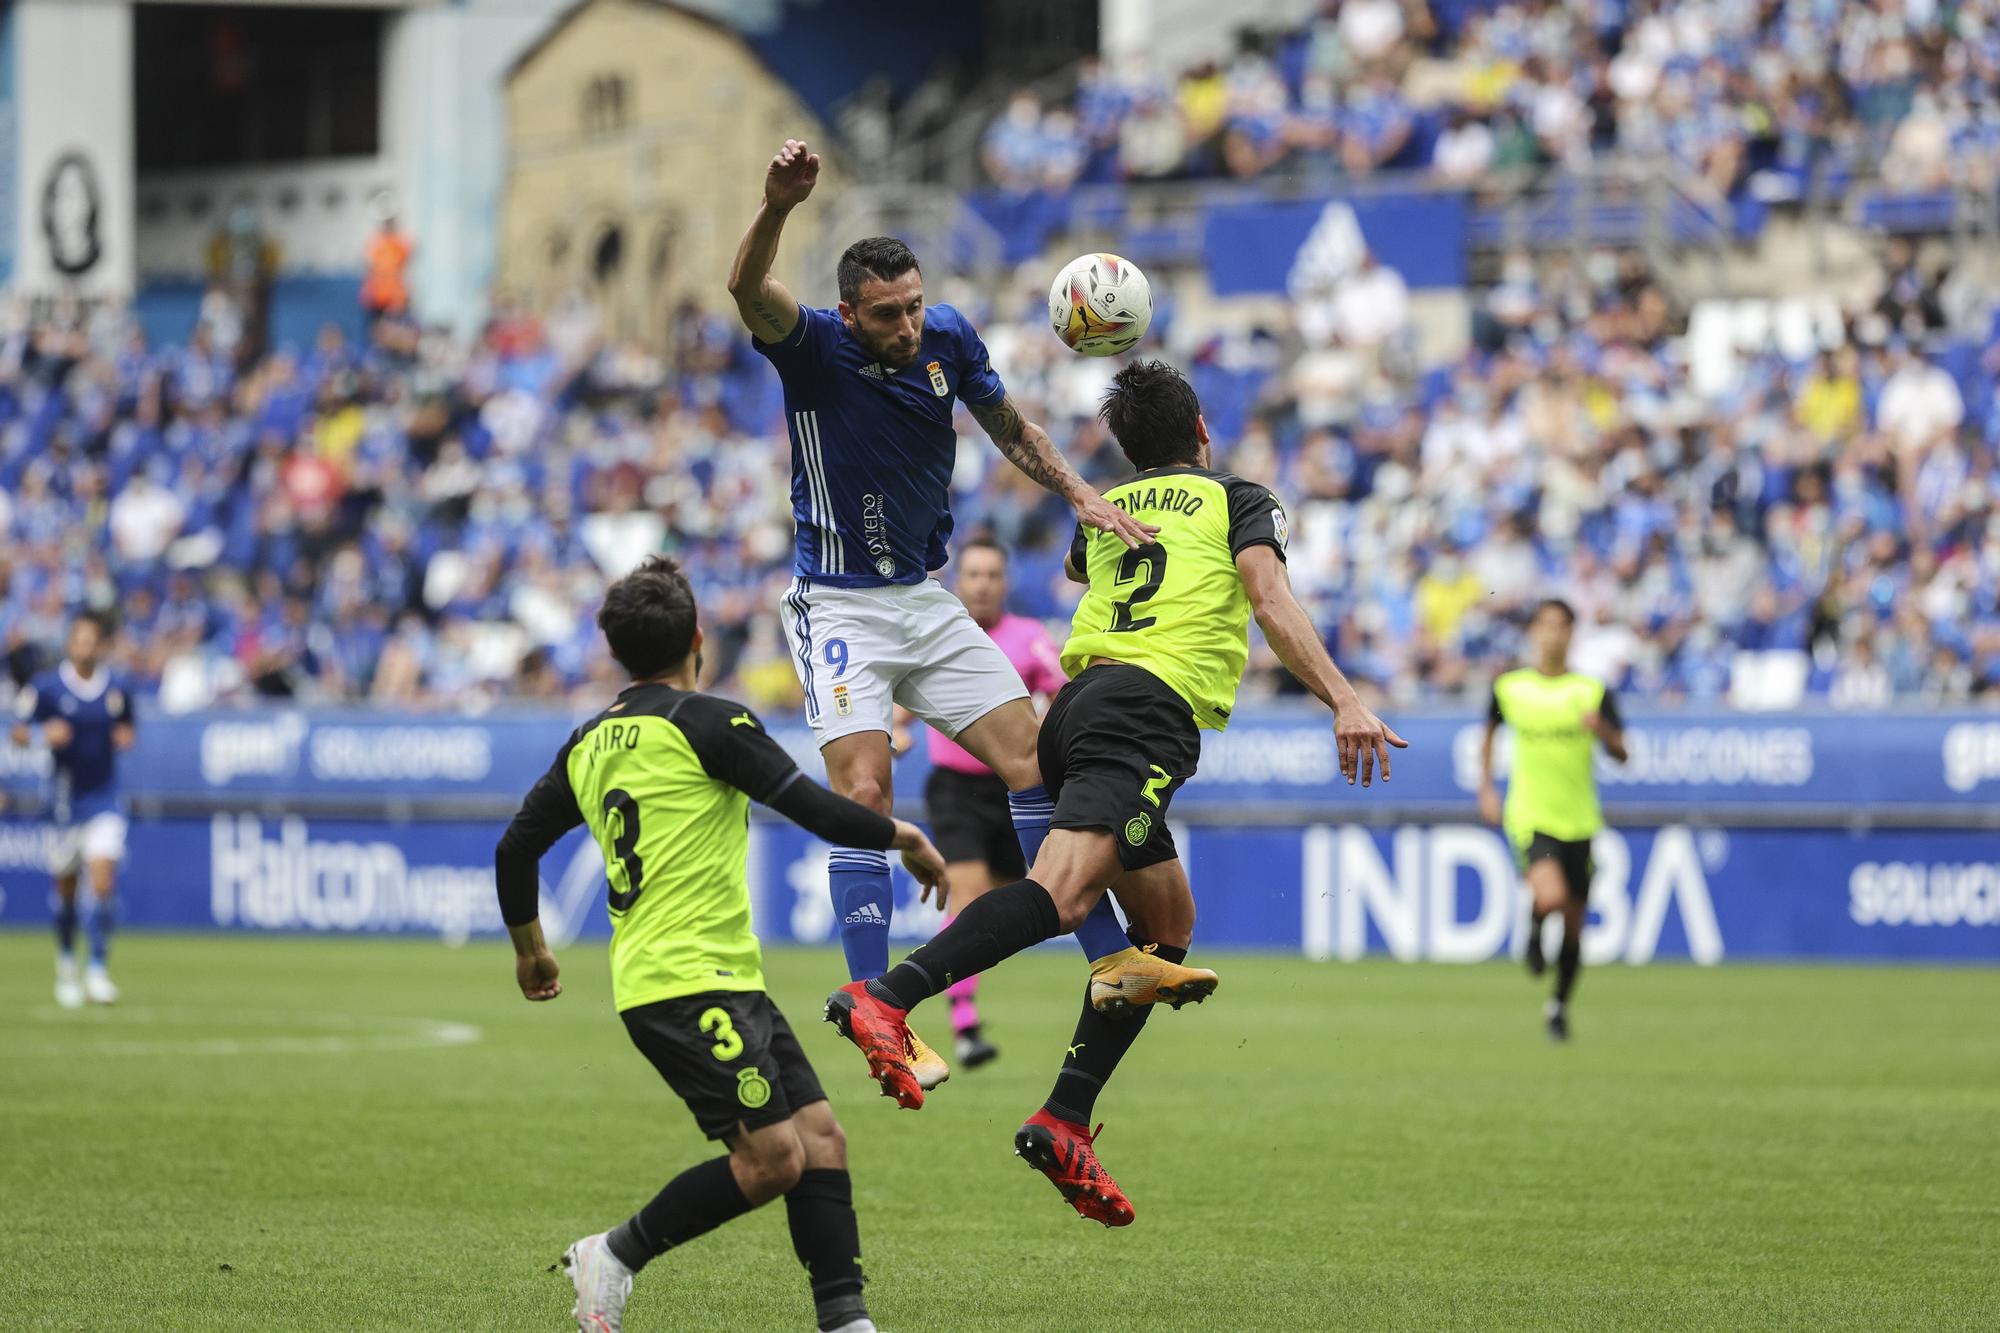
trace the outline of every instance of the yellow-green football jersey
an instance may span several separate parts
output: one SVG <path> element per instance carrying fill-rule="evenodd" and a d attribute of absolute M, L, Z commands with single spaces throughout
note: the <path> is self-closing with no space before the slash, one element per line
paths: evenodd
<path fill-rule="evenodd" d="M 1238 553 L 1254 545 L 1269 545 L 1283 558 L 1288 535 L 1285 512 L 1269 489 L 1228 473 L 1193 467 L 1173 467 L 1150 471 L 1105 492 L 1105 498 L 1134 517 L 1161 529 L 1152 543 L 1129 549 L 1117 535 L 1078 526 L 1069 559 L 1088 584 L 1060 658 L 1063 668 L 1073 679 L 1092 658 L 1108 658 L 1146 669 L 1185 699 L 1199 728 L 1225 729 L 1248 656 L 1249 600 L 1235 563 Z"/>
<path fill-rule="evenodd" d="M 1573 672 L 1552 677 L 1532 668 L 1507 671 L 1494 683 L 1488 720 L 1507 725 L 1513 733 L 1512 757 L 1502 821 L 1511 841 L 1524 846 L 1537 832 L 1564 841 L 1587 841 L 1604 825 L 1593 768 L 1596 737 L 1582 721 L 1587 713 L 1597 712 L 1615 726 L 1620 724 L 1614 697 L 1602 682 Z"/>
<path fill-rule="evenodd" d="M 618 1010 L 708 991 L 763 991 L 760 945 L 752 930 L 747 867 L 749 802 L 769 802 L 802 774 L 748 710 L 732 702 L 649 683 L 626 690 L 612 706 L 579 728 L 526 799 L 511 831 L 538 854 L 579 821 L 587 826 L 605 859 L 614 999 Z"/>

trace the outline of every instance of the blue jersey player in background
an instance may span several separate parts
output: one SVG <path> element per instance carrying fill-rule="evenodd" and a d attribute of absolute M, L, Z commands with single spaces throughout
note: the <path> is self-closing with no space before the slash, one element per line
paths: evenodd
<path fill-rule="evenodd" d="M 1079 523 L 1116 534 L 1130 546 L 1146 544 L 1157 531 L 1102 499 L 1011 400 L 970 320 L 949 305 L 926 306 L 919 260 L 901 240 L 876 236 L 850 245 L 838 265 L 839 305 L 832 309 L 805 308 L 770 272 L 785 219 L 816 185 L 820 161 L 802 141 L 788 140 L 768 165 L 761 206 L 736 255 L 728 286 L 757 351 L 770 360 L 782 378 L 793 456 L 792 498 L 797 531 L 794 582 L 781 607 L 811 723 L 834 791 L 884 814 L 892 810 L 890 733 L 894 705 L 901 704 L 982 761 L 1006 782 L 1017 835 L 1031 865 L 1053 814 L 1036 755 L 1038 722 L 1020 677 L 1003 653 L 932 573 L 945 565 L 952 528 L 948 493 L 957 450 L 953 404 L 961 402 L 1016 467 L 1072 504 Z M 829 885 L 851 976 L 857 983 L 886 972 L 892 898 L 886 857 L 875 850 L 834 849 Z M 1164 981 L 1175 968 L 1128 939 L 1106 900 L 1077 933 L 1097 979 L 1119 986 L 1133 973 Z M 925 1088 L 949 1076 L 944 1061 L 913 1036 L 909 1064 Z"/>
<path fill-rule="evenodd" d="M 54 909 L 57 944 L 55 999 L 64 1008 L 115 1003 L 119 994 L 106 969 L 116 871 L 125 853 L 126 823 L 116 775 L 119 754 L 131 747 L 135 734 L 131 701 L 100 658 L 107 633 L 102 622 L 89 614 L 75 619 L 69 630 L 64 661 L 17 694 L 13 742 L 25 746 L 37 727 L 52 757 L 48 815 L 53 834 L 50 869 L 55 881 Z M 89 966 L 80 978 L 75 956 L 79 877 L 86 872 L 89 880 Z"/>

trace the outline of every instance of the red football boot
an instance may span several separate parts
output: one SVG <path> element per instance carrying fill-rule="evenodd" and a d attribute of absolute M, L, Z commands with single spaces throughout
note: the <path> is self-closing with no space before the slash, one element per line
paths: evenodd
<path fill-rule="evenodd" d="M 908 1035 L 904 1012 L 879 1001 L 866 991 L 866 982 L 855 981 L 829 995 L 824 1018 L 861 1050 L 868 1060 L 870 1075 L 880 1084 L 883 1095 L 893 1097 L 903 1109 L 921 1109 L 926 1095 L 907 1061 Z"/>
<path fill-rule="evenodd" d="M 1083 1125 L 1056 1117 L 1044 1107 L 1016 1131 L 1016 1153 L 1043 1173 L 1080 1215 L 1109 1227 L 1131 1225 L 1135 1216 L 1134 1207 L 1098 1161 L 1092 1148 L 1097 1132 L 1087 1131 Z"/>

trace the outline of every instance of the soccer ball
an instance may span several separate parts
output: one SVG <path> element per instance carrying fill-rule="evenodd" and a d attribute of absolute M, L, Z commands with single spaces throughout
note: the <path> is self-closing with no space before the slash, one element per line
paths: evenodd
<path fill-rule="evenodd" d="M 1049 297 L 1050 322 L 1058 337 L 1073 350 L 1088 356 L 1111 356 L 1127 351 L 1143 339 L 1154 313 L 1149 280 L 1132 261 L 1110 253 L 1092 253 L 1077 258 L 1064 267 L 1054 280 Z"/>

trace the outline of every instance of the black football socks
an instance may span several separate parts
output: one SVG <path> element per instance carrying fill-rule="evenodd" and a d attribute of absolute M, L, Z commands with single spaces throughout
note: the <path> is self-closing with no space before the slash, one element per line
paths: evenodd
<path fill-rule="evenodd" d="M 1111 1018 L 1099 1013 L 1089 1002 L 1089 988 L 1086 984 L 1082 1012 L 1062 1068 L 1044 1105 L 1048 1112 L 1060 1118 L 1088 1126 L 1099 1093 L 1144 1026 L 1155 1004 L 1135 1008 L 1127 1017 Z M 1153 951 L 1157 957 L 1178 965 L 1184 963 L 1187 950 L 1159 944 Z M 1150 943 L 1133 934 L 1132 943 L 1143 950 Z"/>
<path fill-rule="evenodd" d="M 1580 970 L 1580 932 L 1566 931 L 1558 954 L 1555 998 L 1559 1004 L 1566 1005 Z"/>
<path fill-rule="evenodd" d="M 606 1238 L 610 1251 L 629 1269 L 636 1273 L 652 1259 L 739 1216 L 753 1208 L 736 1181 L 727 1156 L 700 1163 L 676 1176 L 655 1198 L 631 1218 L 611 1230 Z"/>
<path fill-rule="evenodd" d="M 1063 932 L 1056 906 L 1044 886 L 1025 878 L 995 889 L 974 900 L 935 936 L 883 976 L 867 983 L 868 992 L 879 1001 L 907 1010 L 963 978 L 981 973 L 1013 954 Z"/>
<path fill-rule="evenodd" d="M 866 1317 L 857 1219 L 853 1207 L 850 1175 L 845 1169 L 817 1168 L 805 1170 L 786 1199 L 789 1230 L 796 1255 L 807 1270 L 820 1330 L 836 1329 Z"/>

